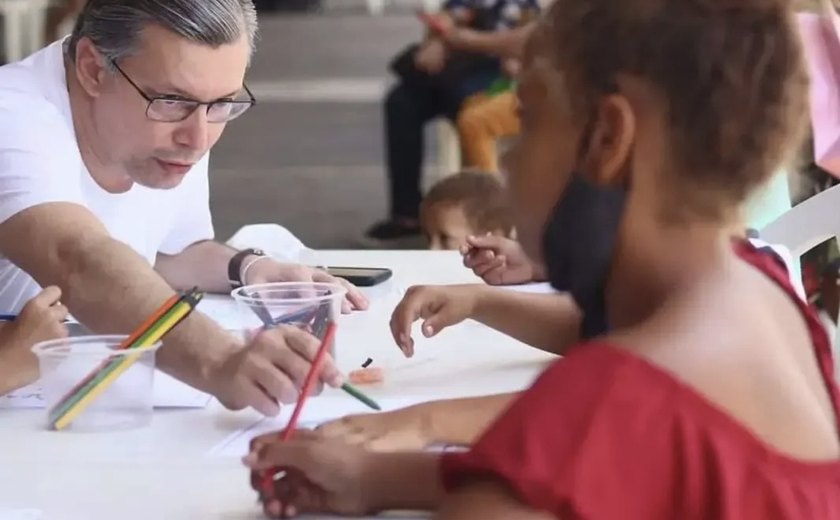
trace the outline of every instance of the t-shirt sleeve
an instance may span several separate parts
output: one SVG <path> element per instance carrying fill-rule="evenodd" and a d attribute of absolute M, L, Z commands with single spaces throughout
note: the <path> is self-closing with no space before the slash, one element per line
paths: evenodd
<path fill-rule="evenodd" d="M 645 505 L 647 488 L 657 489 L 672 467 L 668 459 L 671 429 L 667 418 L 657 412 L 663 409 L 661 399 L 668 399 L 667 392 L 658 391 L 651 394 L 636 377 L 626 377 L 627 371 L 634 372 L 633 362 L 628 366 L 620 355 L 598 347 L 582 346 L 578 352 L 556 362 L 486 431 L 468 453 L 443 453 L 441 468 L 444 487 L 450 491 L 476 480 L 491 480 L 505 485 L 520 501 L 537 510 L 547 511 L 561 518 L 622 518 L 624 506 L 639 507 L 650 512 L 652 519 L 662 505 L 653 502 Z"/>
<path fill-rule="evenodd" d="M 174 255 L 180 253 L 192 244 L 205 240 L 210 240 L 214 238 L 214 231 L 209 203 L 209 153 L 193 167 L 187 175 L 182 185 L 178 187 L 179 195 L 176 202 L 179 206 L 170 230 L 165 237 L 159 248 L 159 252 L 168 255 Z"/>
<path fill-rule="evenodd" d="M 56 108 L 43 103 L 38 106 L 24 96 L 9 94 L 0 99 L 0 177 L 0 223 L 31 207 L 54 202 L 84 203 L 79 182 L 82 163 L 77 144 L 70 128 Z M 25 111 L 19 107 L 29 107 Z"/>

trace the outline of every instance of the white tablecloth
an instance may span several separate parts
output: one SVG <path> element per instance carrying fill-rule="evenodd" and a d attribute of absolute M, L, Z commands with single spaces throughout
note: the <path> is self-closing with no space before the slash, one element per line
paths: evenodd
<path fill-rule="evenodd" d="M 248 483 L 248 474 L 238 459 L 210 457 L 206 452 L 237 430 L 260 418 L 254 411 L 228 412 L 214 401 L 205 410 L 157 410 L 151 427 L 136 430 L 103 434 L 85 434 L 45 431 L 41 425 L 41 410 L 0 410 L 0 520 L 16 518 L 14 510 L 37 510 L 42 514 L 18 517 L 48 520 L 211 519 L 236 520 L 263 518 Z M 330 265 L 388 267 L 396 273 L 388 283 L 367 290 L 373 302 L 370 311 L 343 317 L 337 340 L 337 358 L 342 369 L 350 370 L 369 357 L 388 371 L 385 385 L 368 391 L 373 398 L 405 398 L 418 400 L 488 394 L 525 388 L 550 357 L 473 322 L 464 323 L 431 340 L 419 338 L 417 359 L 404 360 L 390 337 L 388 322 L 392 309 L 408 285 L 419 283 L 453 283 L 477 281 L 461 264 L 457 253 L 369 251 L 320 251 L 319 260 Z M 315 407 L 316 399 L 306 404 Z"/>

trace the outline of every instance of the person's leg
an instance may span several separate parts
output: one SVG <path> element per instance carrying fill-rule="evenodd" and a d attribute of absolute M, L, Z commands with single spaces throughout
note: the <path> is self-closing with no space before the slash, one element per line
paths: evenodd
<path fill-rule="evenodd" d="M 478 102 L 465 103 L 456 121 L 464 157 L 464 166 L 480 169 L 487 172 L 498 172 L 499 168 L 498 163 L 497 142 L 500 138 L 516 134 L 520 131 L 519 121 L 516 111 L 516 99 L 513 92 L 505 92 Z"/>
<path fill-rule="evenodd" d="M 427 122 L 436 117 L 442 112 L 434 92 L 419 85 L 400 83 L 389 92 L 385 101 L 385 126 L 386 164 L 389 184 L 390 206 L 390 219 L 374 226 L 368 233 L 370 237 L 382 240 L 394 239 L 419 233 L 418 212 L 422 195 L 420 185 L 424 147 L 423 138 L 424 127 Z"/>

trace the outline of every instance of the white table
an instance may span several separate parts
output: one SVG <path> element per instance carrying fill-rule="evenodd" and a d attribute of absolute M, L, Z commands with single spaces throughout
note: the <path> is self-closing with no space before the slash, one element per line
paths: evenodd
<path fill-rule="evenodd" d="M 0 410 L 0 520 L 4 508 L 41 509 L 44 520 L 214 519 L 237 520 L 262 518 L 247 480 L 248 474 L 238 460 L 206 457 L 206 452 L 237 429 L 259 418 L 253 410 L 235 413 L 224 410 L 215 401 L 205 410 L 158 411 L 150 428 L 106 434 L 56 433 L 41 429 L 41 411 Z M 320 259 L 332 265 L 390 267 L 396 272 L 392 280 L 368 291 L 374 302 L 370 311 L 344 317 L 337 341 L 338 361 L 344 370 L 354 368 L 368 356 L 390 368 L 385 386 L 368 392 L 375 398 L 407 396 L 423 400 L 503 392 L 525 387 L 550 358 L 471 321 L 444 332 L 437 340 L 418 340 L 418 356 L 427 356 L 425 362 L 403 361 L 389 335 L 387 318 L 405 288 L 414 283 L 452 283 L 476 281 L 470 272 L 460 266 L 458 254 L 426 252 L 320 252 Z M 315 407 L 316 399 L 306 404 Z"/>

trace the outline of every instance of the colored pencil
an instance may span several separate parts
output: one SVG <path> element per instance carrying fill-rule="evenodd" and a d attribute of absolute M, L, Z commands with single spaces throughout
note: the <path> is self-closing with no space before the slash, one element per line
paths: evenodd
<path fill-rule="evenodd" d="M 120 358 L 111 360 L 104 369 L 96 371 L 86 379 L 90 379 L 82 388 L 74 392 L 58 406 L 54 407 L 51 416 L 51 422 L 56 430 L 61 430 L 67 426 L 81 413 L 143 354 L 125 355 Z M 201 301 L 203 294 L 199 293 L 190 293 L 179 299 L 174 306 L 165 313 L 156 313 L 159 317 L 153 321 L 147 320 L 144 324 L 148 330 L 143 333 L 132 343 L 122 350 L 129 350 L 154 345 L 191 313 L 197 304 Z"/>
<path fill-rule="evenodd" d="M 154 321 L 169 311 L 182 299 L 188 294 L 176 294 L 169 298 L 150 316 L 156 319 L 148 319 L 135 329 L 135 331 L 119 345 L 118 350 L 129 347 L 137 338 L 140 335 L 147 330 Z M 78 383 L 58 402 L 54 408 L 62 406 L 83 387 L 92 381 L 101 371 L 105 370 L 108 365 L 114 359 L 106 359 L 101 362 L 99 366 Z"/>
<path fill-rule="evenodd" d="M 381 409 L 380 405 L 373 400 L 358 389 L 349 383 L 344 383 L 341 387 L 341 389 L 361 402 L 371 408 L 375 410 L 380 411 Z"/>
<path fill-rule="evenodd" d="M 282 437 L 283 442 L 290 440 L 297 425 L 301 412 L 318 374 L 320 366 L 335 335 L 336 327 L 335 323 L 331 322 L 327 327 L 324 337 L 304 381 L 300 395 Z M 273 480 L 273 475 L 281 471 L 283 468 L 274 468 L 263 473 L 262 480 L 262 488 L 265 493 L 269 493 Z"/>

